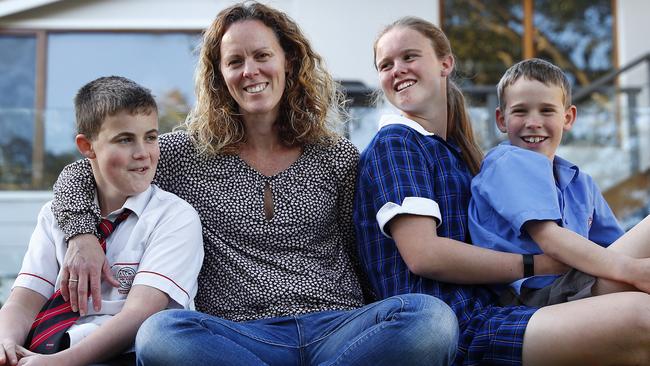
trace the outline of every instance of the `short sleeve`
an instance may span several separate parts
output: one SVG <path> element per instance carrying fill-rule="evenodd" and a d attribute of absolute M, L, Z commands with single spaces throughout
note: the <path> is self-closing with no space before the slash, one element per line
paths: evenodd
<path fill-rule="evenodd" d="M 177 201 L 165 210 L 165 214 L 160 217 L 151 234 L 132 285 L 145 285 L 156 288 L 168 295 L 177 305 L 173 307 L 191 308 L 197 289 L 197 277 L 203 261 L 204 253 L 200 219 L 197 213 L 190 205 L 176 197 L 173 198 Z"/>
<path fill-rule="evenodd" d="M 23 259 L 22 265 L 13 287 L 22 287 L 30 289 L 37 292 L 48 299 L 54 292 L 55 287 L 59 270 L 59 266 L 56 255 L 57 250 L 54 237 L 52 234 L 53 218 L 51 213 L 50 203 L 46 203 L 42 208 L 39 214 L 36 227 L 32 234 L 27 251 Z"/>
<path fill-rule="evenodd" d="M 372 150 L 367 152 L 368 160 L 364 163 L 363 172 L 371 181 L 364 185 L 373 190 L 373 204 L 376 209 L 376 218 L 383 234 L 390 237 L 390 233 L 386 229 L 386 224 L 394 217 L 401 214 L 410 214 L 434 217 L 440 225 L 441 219 L 440 209 L 435 199 L 435 181 L 422 153 L 416 144 L 417 139 L 409 138 L 408 134 L 414 133 L 408 130 L 406 133 L 400 135 L 387 133 L 379 136 L 380 140 L 374 145 Z"/>
<path fill-rule="evenodd" d="M 551 161 L 542 154 L 511 146 L 499 146 L 486 157 L 479 173 L 472 181 L 472 199 L 477 211 L 493 210 L 507 223 L 511 226 L 511 230 L 517 233 L 522 233 L 523 226 L 527 221 L 536 220 L 561 220 L 562 216 L 558 201 L 557 190 L 554 179 Z"/>

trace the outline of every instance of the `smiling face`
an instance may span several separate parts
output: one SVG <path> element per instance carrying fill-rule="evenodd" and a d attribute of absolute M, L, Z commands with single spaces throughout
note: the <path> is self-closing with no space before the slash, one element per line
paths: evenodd
<path fill-rule="evenodd" d="M 376 55 L 375 64 L 379 73 L 380 85 L 389 102 L 402 111 L 408 117 L 423 118 L 428 119 L 437 112 L 440 105 L 446 105 L 437 102 L 444 101 L 446 90 L 446 78 L 453 69 L 453 57 L 449 55 L 440 58 L 436 56 L 431 40 L 418 31 L 404 26 L 397 26 L 385 33 L 376 43 Z"/>
<path fill-rule="evenodd" d="M 496 114 L 497 126 L 502 132 L 507 133 L 509 141 L 513 145 L 540 153 L 552 160 L 561 141 L 563 132 L 571 129 L 576 117 L 576 107 L 572 105 L 568 108 L 564 108 L 564 95 L 561 87 L 551 84 L 547 85 L 537 80 L 532 80 L 521 77 L 504 90 L 505 111 L 497 108 Z"/>
<path fill-rule="evenodd" d="M 97 185 L 100 204 L 103 210 L 111 207 L 111 211 L 120 207 L 128 197 L 145 191 L 149 186 L 154 176 L 159 159 L 158 132 L 158 121 L 156 112 L 145 114 L 140 113 L 132 115 L 126 111 L 122 111 L 114 115 L 104 118 L 99 133 L 94 139 L 90 140 L 83 135 L 77 135 L 77 144 L 82 154 L 90 159 Z"/>
<path fill-rule="evenodd" d="M 221 56 L 220 65 L 220 70 L 229 92 L 236 102 L 245 120 L 255 116 L 273 120 L 277 118 L 280 101 L 284 92 L 285 86 L 286 65 L 285 54 L 276 36 L 272 30 L 259 21 L 255 20 L 247 20 L 234 23 L 228 29 L 222 38 L 220 49 Z"/>

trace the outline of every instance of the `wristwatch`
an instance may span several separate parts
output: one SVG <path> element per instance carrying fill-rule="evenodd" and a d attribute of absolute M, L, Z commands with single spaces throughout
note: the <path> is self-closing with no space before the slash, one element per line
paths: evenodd
<path fill-rule="evenodd" d="M 531 254 L 522 254 L 523 258 L 524 278 L 535 276 L 534 275 L 534 256 Z"/>

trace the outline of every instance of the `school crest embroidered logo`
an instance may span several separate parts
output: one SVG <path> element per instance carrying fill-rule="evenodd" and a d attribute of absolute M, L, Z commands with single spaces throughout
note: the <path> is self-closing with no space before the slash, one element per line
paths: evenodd
<path fill-rule="evenodd" d="M 121 294 L 128 294 L 131 288 L 132 284 L 134 278 L 136 273 L 134 269 L 130 267 L 126 266 L 119 269 L 117 273 L 116 278 L 120 285 L 117 291 Z"/>

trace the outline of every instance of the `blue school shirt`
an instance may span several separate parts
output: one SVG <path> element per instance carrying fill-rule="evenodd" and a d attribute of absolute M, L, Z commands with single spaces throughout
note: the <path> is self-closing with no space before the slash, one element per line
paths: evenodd
<path fill-rule="evenodd" d="M 506 142 L 491 150 L 486 157 L 479 173 L 473 180 L 471 186 L 472 197 L 469 206 L 469 224 L 472 241 L 476 245 L 495 250 L 515 253 L 541 254 L 542 250 L 523 229 L 523 225 L 529 220 L 551 220 L 563 227 L 575 232 L 604 247 L 608 246 L 624 233 L 607 203 L 592 178 L 579 170 L 577 166 L 555 155 L 553 163 L 542 154 L 513 146 Z M 551 275 L 529 277 L 510 284 L 519 292 L 521 286 L 532 288 L 541 288 L 549 285 L 559 276 Z"/>

